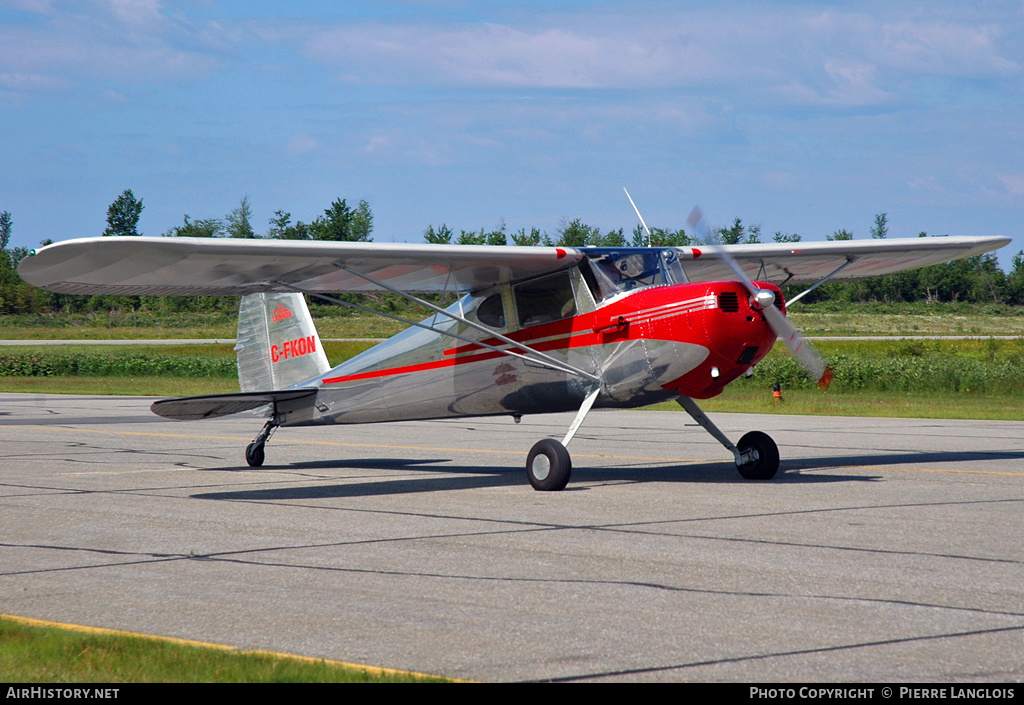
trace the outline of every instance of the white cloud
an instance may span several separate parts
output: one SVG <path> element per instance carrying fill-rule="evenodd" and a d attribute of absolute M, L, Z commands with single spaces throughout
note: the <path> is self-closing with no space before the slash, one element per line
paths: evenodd
<path fill-rule="evenodd" d="M 363 150 L 370 153 L 388 149 L 394 142 L 393 138 L 378 131 L 373 133 L 370 137 Z"/>
<path fill-rule="evenodd" d="M 289 137 L 286 150 L 289 155 L 296 156 L 309 153 L 318 149 L 320 145 L 317 140 L 310 135 L 305 133 L 298 133 Z"/>
<path fill-rule="evenodd" d="M 24 9 L 35 14 L 33 21 L 8 23 L 0 29 L 0 65 L 7 73 L 39 76 L 47 79 L 37 81 L 35 86 L 23 86 L 24 91 L 71 86 L 84 77 L 112 81 L 166 80 L 189 81 L 209 72 L 219 64 L 219 57 L 194 36 L 200 33 L 166 16 L 157 0 L 88 0 L 75 3 L 23 3 Z"/>
<path fill-rule="evenodd" d="M 1017 62 L 1000 55 L 996 42 L 1004 33 L 992 25 L 984 24 L 976 26 L 933 23 L 914 23 L 903 22 L 881 26 L 882 37 L 879 54 L 880 58 L 892 67 L 927 74 L 984 76 L 989 75 L 1007 75 L 1019 72 L 1020 67 Z"/>
<path fill-rule="evenodd" d="M 159 0 L 107 0 L 103 4 L 109 7 L 110 13 L 119 21 L 126 26 L 134 28 L 150 28 L 162 24 L 164 21 Z"/>
<path fill-rule="evenodd" d="M 649 83 L 649 75 L 662 71 L 672 58 L 638 45 L 627 38 L 613 39 L 555 28 L 528 30 L 508 26 L 486 23 L 449 29 L 427 26 L 392 27 L 381 25 L 339 28 L 320 33 L 307 43 L 306 52 L 311 59 L 338 65 L 344 73 L 363 81 L 390 84 L 419 83 L 476 86 L 588 88 L 613 85 L 626 86 L 636 82 Z"/>
<path fill-rule="evenodd" d="M 0 74 L 0 86 L 13 91 L 54 90 L 65 86 L 66 82 L 62 81 L 60 78 L 38 74 L 13 72 Z"/>
<path fill-rule="evenodd" d="M 1024 195 L 1024 174 L 1020 173 L 1012 174 L 997 175 L 997 177 L 1009 193 L 1015 196 Z"/>
<path fill-rule="evenodd" d="M 313 32 L 302 48 L 309 60 L 333 68 L 339 80 L 364 84 L 526 89 L 655 89 L 696 91 L 702 98 L 710 95 L 817 106 L 873 106 L 899 100 L 909 83 L 933 76 L 960 77 L 1012 76 L 1020 72 L 1008 31 L 1000 30 L 990 15 L 968 11 L 953 19 L 910 18 L 899 8 L 852 10 L 846 3 L 824 11 L 813 6 L 733 3 L 695 11 L 674 9 L 631 13 L 616 3 L 571 14 L 528 14 L 522 22 L 472 22 L 441 24 L 407 21 L 351 23 Z"/>

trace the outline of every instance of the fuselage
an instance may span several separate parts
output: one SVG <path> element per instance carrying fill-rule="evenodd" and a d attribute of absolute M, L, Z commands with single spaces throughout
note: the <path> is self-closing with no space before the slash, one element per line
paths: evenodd
<path fill-rule="evenodd" d="M 683 395 L 701 399 L 715 396 L 769 353 L 776 337 L 741 283 L 731 281 L 691 283 L 680 281 L 662 266 L 662 276 L 642 278 L 643 262 L 634 266 L 637 276 L 629 278 L 625 263 L 612 262 L 623 270 L 613 283 L 592 275 L 599 267 L 589 263 L 535 281 L 508 285 L 468 295 L 448 308 L 452 313 L 601 379 L 597 407 L 638 407 Z M 422 322 L 431 329 L 413 327 L 341 364 L 311 383 L 319 387 L 315 409 L 283 419 L 283 425 L 378 422 L 468 416 L 532 414 L 578 410 L 592 383 L 587 377 L 501 352 L 521 352 L 513 346 L 463 322 L 437 314 Z M 775 292 L 781 309 L 782 295 L 773 284 L 758 284 Z M 452 333 L 474 342 L 454 338 L 444 333 Z"/>

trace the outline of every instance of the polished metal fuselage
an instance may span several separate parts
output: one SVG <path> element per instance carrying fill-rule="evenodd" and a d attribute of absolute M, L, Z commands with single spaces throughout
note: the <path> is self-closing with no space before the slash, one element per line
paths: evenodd
<path fill-rule="evenodd" d="M 465 297 L 448 309 L 467 320 L 484 320 L 481 306 L 491 298 L 494 309 L 501 296 L 500 319 L 492 319 L 495 331 L 600 379 L 597 407 L 638 407 L 684 395 L 703 399 L 714 395 L 765 356 L 776 338 L 737 282 L 685 283 L 653 286 L 620 293 L 597 303 L 574 269 L 572 315 L 534 325 L 520 326 L 515 294 L 510 286 Z M 423 321 L 431 330 L 412 327 L 301 386 L 318 386 L 316 405 L 282 414 L 281 425 L 360 423 L 493 415 L 520 415 L 578 410 L 593 382 L 586 377 L 452 338 L 446 332 L 515 352 L 515 348 L 472 327 L 439 314 Z M 742 305 L 725 311 L 719 302 L 723 293 L 732 292 Z"/>

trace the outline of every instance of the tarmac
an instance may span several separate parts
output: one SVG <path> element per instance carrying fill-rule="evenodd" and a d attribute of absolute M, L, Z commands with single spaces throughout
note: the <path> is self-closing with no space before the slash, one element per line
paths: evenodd
<path fill-rule="evenodd" d="M 540 494 L 528 486 L 523 468 L 529 447 L 543 436 L 562 437 L 574 415 L 492 418 L 278 430 L 267 446 L 266 466 L 249 469 L 242 454 L 263 423 L 248 414 L 205 422 L 171 422 L 150 414 L 150 398 L 1 394 L 0 613 L 483 681 L 953 682 L 1021 682 L 1024 676 L 1024 423 L 731 414 L 710 415 L 731 438 L 758 429 L 773 435 L 783 456 L 780 472 L 772 482 L 743 481 L 725 450 L 682 412 L 602 411 L 592 413 L 570 445 L 574 476 L 565 492 Z"/>

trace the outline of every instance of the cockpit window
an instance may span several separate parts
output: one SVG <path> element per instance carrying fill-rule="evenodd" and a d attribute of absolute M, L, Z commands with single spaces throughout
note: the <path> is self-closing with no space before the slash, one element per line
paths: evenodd
<path fill-rule="evenodd" d="M 485 299 L 476 310 L 476 316 L 480 323 L 493 328 L 501 329 L 505 328 L 505 319 L 501 293 L 495 293 Z"/>
<path fill-rule="evenodd" d="M 575 314 L 576 306 L 570 276 L 567 270 L 556 274 L 521 284 L 515 287 L 515 297 L 520 327 L 526 327 L 561 319 Z"/>
<path fill-rule="evenodd" d="M 679 261 L 678 255 L 674 249 L 658 249 L 637 248 L 633 249 L 585 251 L 593 278 L 585 277 L 592 288 L 596 285 L 595 298 L 603 299 L 618 293 L 654 285 L 681 283 L 687 281 Z"/>

